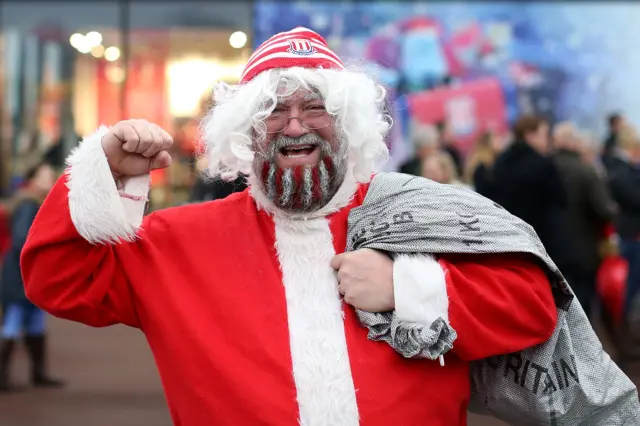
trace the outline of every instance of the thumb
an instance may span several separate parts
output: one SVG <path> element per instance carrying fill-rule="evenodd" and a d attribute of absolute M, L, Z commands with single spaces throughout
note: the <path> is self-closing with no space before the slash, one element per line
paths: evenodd
<path fill-rule="evenodd" d="M 150 165 L 150 170 L 154 170 L 161 169 L 168 167 L 172 164 L 172 158 L 170 154 L 166 151 L 162 151 L 155 156 L 151 158 Z"/>
<path fill-rule="evenodd" d="M 347 255 L 347 253 L 343 253 L 341 254 L 335 255 L 332 259 L 330 263 L 330 265 L 334 270 L 338 271 L 340 268 L 344 260 Z"/>

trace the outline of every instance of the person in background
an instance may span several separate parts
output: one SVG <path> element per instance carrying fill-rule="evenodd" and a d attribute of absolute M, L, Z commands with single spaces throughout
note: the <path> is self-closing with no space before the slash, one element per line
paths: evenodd
<path fill-rule="evenodd" d="M 14 132 L 11 114 L 9 114 L 9 108 L 2 108 L 0 111 L 0 159 L 11 158 L 12 141 L 13 133 Z M 0 199 L 8 196 L 9 192 L 8 190 L 10 185 L 10 169 L 8 162 L 4 161 L 0 161 Z"/>
<path fill-rule="evenodd" d="M 48 163 L 40 163 L 25 174 L 25 183 L 12 201 L 11 212 L 11 243 L 2 266 L 2 294 L 4 316 L 2 326 L 0 345 L 0 391 L 5 392 L 16 389 L 10 383 L 10 366 L 17 342 L 22 334 L 31 360 L 31 382 L 36 387 L 62 387 L 64 383 L 49 376 L 46 370 L 46 341 L 45 312 L 31 303 L 26 297 L 20 267 L 20 255 L 29 231 L 41 204 L 53 185 L 56 177 L 54 170 Z"/>
<path fill-rule="evenodd" d="M 603 144 L 602 157 L 602 162 L 607 169 L 610 166 L 612 161 L 617 143 L 618 134 L 620 130 L 625 124 L 624 117 L 619 113 L 614 113 L 609 115 L 607 119 L 608 129 L 608 134 Z"/>
<path fill-rule="evenodd" d="M 246 176 L 242 175 L 238 176 L 235 180 L 230 181 L 226 181 L 220 178 L 207 178 L 203 172 L 207 167 L 207 161 L 206 157 L 201 157 L 196 163 L 196 169 L 199 174 L 191 192 L 189 201 L 192 203 L 210 201 L 225 198 L 233 193 L 244 191 L 247 187 L 246 180 Z"/>
<path fill-rule="evenodd" d="M 400 172 L 416 176 L 422 176 L 422 163 L 424 159 L 438 150 L 439 137 L 438 132 L 435 126 L 428 124 L 413 123 L 411 134 L 411 141 L 415 151 L 414 156 L 409 160 L 400 166 Z"/>
<path fill-rule="evenodd" d="M 464 177 L 464 182 L 469 185 L 473 186 L 474 190 L 485 197 L 492 198 L 493 178 L 493 173 L 492 169 L 501 149 L 501 145 L 499 136 L 493 132 L 485 131 L 475 145 L 466 162 Z"/>
<path fill-rule="evenodd" d="M 625 300 L 625 316 L 628 316 L 631 307 L 640 289 L 640 138 L 636 129 L 626 125 L 617 134 L 617 146 L 611 159 L 609 170 L 609 183 L 612 195 L 619 207 L 619 214 L 615 226 L 621 241 L 621 253 L 628 263 L 627 290 Z"/>
<path fill-rule="evenodd" d="M 422 176 L 428 179 L 435 181 L 439 183 L 466 186 L 460 180 L 453 160 L 450 154 L 445 151 L 439 151 L 426 157 L 422 163 Z"/>
<path fill-rule="evenodd" d="M 463 176 L 463 158 L 461 153 L 455 144 L 455 140 L 448 120 L 444 120 L 437 123 L 436 126 L 439 136 L 439 147 L 450 155 L 455 165 L 457 176 Z"/>
<path fill-rule="evenodd" d="M 562 271 L 571 286 L 574 281 L 574 272 L 579 266 L 579 258 L 568 228 L 567 210 L 568 206 L 568 195 L 554 161 L 550 158 L 549 125 L 543 118 L 532 115 L 526 115 L 519 118 L 514 125 L 514 141 L 498 158 L 494 166 L 495 190 L 492 198 L 511 213 L 519 217 L 533 227 L 550 256 Z"/>
<path fill-rule="evenodd" d="M 570 237 L 575 243 L 580 262 L 575 269 L 573 280 L 570 284 L 587 315 L 591 318 L 593 311 L 592 306 L 596 293 L 596 275 L 602 259 L 599 250 L 599 244 L 604 227 L 615 217 L 615 205 L 608 192 L 607 186 L 597 173 L 594 166 L 584 161 L 582 156 L 585 151 L 585 142 L 581 137 L 574 125 L 568 122 L 556 124 L 553 131 L 553 140 L 555 151 L 554 160 L 567 191 L 568 221 Z"/>
<path fill-rule="evenodd" d="M 600 142 L 596 140 L 592 132 L 581 130 L 577 130 L 577 136 L 582 143 L 580 145 L 580 154 L 583 161 L 584 162 L 593 166 L 599 177 L 603 179 L 606 177 L 606 171 L 600 154 L 601 150 Z"/>

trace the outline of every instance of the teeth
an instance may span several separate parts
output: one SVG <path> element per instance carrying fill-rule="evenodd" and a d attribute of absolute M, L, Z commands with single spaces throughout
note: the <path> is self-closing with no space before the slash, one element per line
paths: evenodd
<path fill-rule="evenodd" d="M 284 155 L 289 158 L 300 158 L 305 156 L 311 153 L 301 153 L 304 151 L 312 151 L 315 147 L 310 145 L 306 145 L 304 146 L 298 146 L 283 148 L 281 152 Z"/>

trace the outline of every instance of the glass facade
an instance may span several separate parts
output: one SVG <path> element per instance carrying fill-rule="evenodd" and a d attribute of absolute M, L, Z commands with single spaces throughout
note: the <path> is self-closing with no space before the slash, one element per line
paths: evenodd
<path fill-rule="evenodd" d="M 194 151 L 198 137 L 197 124 L 210 102 L 213 83 L 219 80 L 235 82 L 250 53 L 252 8 L 250 2 L 186 2 L 170 4 L 165 2 L 133 1 L 83 3 L 73 2 L 25 2 L 0 3 L 1 28 L 0 41 L 0 91 L 3 101 L 0 129 L 2 161 L 0 182 L 5 196 L 16 185 L 22 173 L 32 164 L 46 158 L 62 168 L 64 159 L 82 137 L 93 132 L 101 125 L 111 125 L 125 118 L 143 118 L 157 123 L 173 134 L 176 141 L 174 166 L 168 173 L 154 173 L 152 199 L 156 206 L 172 205 L 184 202 L 193 178 Z"/>

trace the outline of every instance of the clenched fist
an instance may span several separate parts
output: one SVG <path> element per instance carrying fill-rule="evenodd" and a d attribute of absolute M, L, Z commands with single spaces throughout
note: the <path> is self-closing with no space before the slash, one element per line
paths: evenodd
<path fill-rule="evenodd" d="M 331 267 L 336 270 L 339 284 L 339 291 L 343 296 L 345 302 L 358 309 L 370 312 L 383 312 L 392 311 L 395 307 L 393 275 L 393 260 L 387 255 L 381 252 L 369 249 L 361 249 L 352 252 L 336 255 L 331 262 Z"/>
<path fill-rule="evenodd" d="M 173 144 L 173 139 L 168 133 L 158 126 L 145 120 L 126 120 L 117 123 L 102 139 L 102 146 L 108 161 L 111 170 L 115 177 L 124 176 L 133 176 L 145 174 L 152 170 L 165 168 L 171 165 L 172 159 L 168 151 Z"/>

